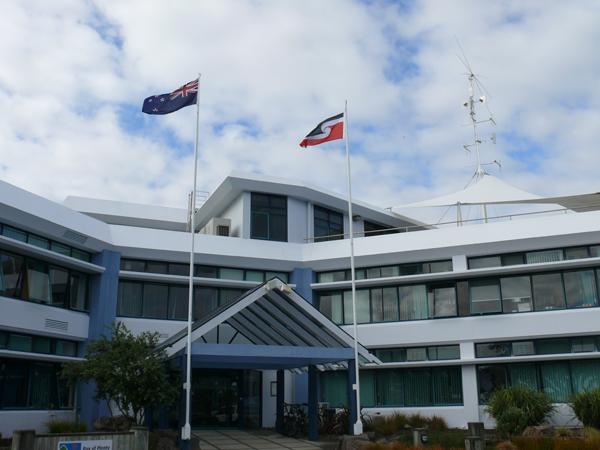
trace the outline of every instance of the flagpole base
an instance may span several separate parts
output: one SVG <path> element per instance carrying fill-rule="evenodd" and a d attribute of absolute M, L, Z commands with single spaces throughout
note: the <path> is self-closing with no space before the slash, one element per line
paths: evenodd
<path fill-rule="evenodd" d="M 363 433 L 363 424 L 361 420 L 359 419 L 354 423 L 353 428 L 353 433 L 355 436 L 362 435 Z"/>
<path fill-rule="evenodd" d="M 191 438 L 191 427 L 189 423 L 187 423 L 182 427 L 181 432 L 181 439 L 184 440 L 190 440 Z"/>

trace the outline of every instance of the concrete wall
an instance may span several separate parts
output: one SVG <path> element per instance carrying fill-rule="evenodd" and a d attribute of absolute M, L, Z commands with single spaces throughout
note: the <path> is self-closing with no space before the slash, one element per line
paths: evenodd
<path fill-rule="evenodd" d="M 308 205 L 306 201 L 300 200 L 290 197 L 289 196 L 287 201 L 288 211 L 288 242 L 301 243 L 307 243 L 309 225 L 308 220 Z"/>
<path fill-rule="evenodd" d="M 74 410 L 37 410 L 33 411 L 25 410 L 0 410 L 0 434 L 4 437 L 10 437 L 15 429 L 33 429 L 38 433 L 42 433 L 47 432 L 47 422 L 54 420 L 75 420 L 75 414 Z"/>
<path fill-rule="evenodd" d="M 244 237 L 249 234 L 249 229 L 246 229 L 244 222 L 244 201 L 247 197 L 242 192 L 219 217 L 231 219 L 231 224 L 230 237 Z"/>

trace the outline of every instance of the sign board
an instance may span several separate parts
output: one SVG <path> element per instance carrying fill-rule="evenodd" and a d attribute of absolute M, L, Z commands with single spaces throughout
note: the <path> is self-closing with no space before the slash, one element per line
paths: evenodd
<path fill-rule="evenodd" d="M 65 441 L 59 442 L 57 450 L 112 450 L 112 440 L 88 440 L 84 441 Z"/>

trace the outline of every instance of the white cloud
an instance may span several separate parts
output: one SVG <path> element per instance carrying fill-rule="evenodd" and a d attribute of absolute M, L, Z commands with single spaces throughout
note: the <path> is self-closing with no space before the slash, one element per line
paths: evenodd
<path fill-rule="evenodd" d="M 502 159 L 503 177 L 519 187 L 539 194 L 598 190 L 597 178 L 600 104 L 600 55 L 595 48 L 600 37 L 600 10 L 596 3 L 436 1 L 417 2 L 404 8 L 388 2 L 304 1 L 135 2 L 111 0 L 46 2 L 41 0 L 6 4 L 0 51 L 0 99 L 4 107 L 0 130 L 0 175 L 3 179 L 58 201 L 71 194 L 184 206 L 190 182 L 195 113 L 192 107 L 165 117 L 147 117 L 139 111 L 144 96 L 174 89 L 202 70 L 199 188 L 210 190 L 232 169 L 258 171 L 271 175 L 302 179 L 341 192 L 345 192 L 344 161 L 341 144 L 301 151 L 297 142 L 320 120 L 341 110 L 348 97 L 356 197 L 384 206 L 408 202 L 460 189 L 467 182 L 475 163 L 461 149 L 470 136 L 463 104 L 467 89 L 455 39 L 459 38 L 474 68 L 493 95 L 489 102 L 498 122 L 498 145 L 483 152 L 484 160 Z"/>

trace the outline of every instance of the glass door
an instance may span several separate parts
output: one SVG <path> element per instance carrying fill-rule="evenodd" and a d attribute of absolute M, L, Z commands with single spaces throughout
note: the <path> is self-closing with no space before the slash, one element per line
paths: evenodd
<path fill-rule="evenodd" d="M 240 406 L 242 371 L 238 370 L 194 370 L 192 381 L 191 423 L 192 427 L 205 428 L 215 428 L 226 427 L 235 428 L 240 426 Z"/>

